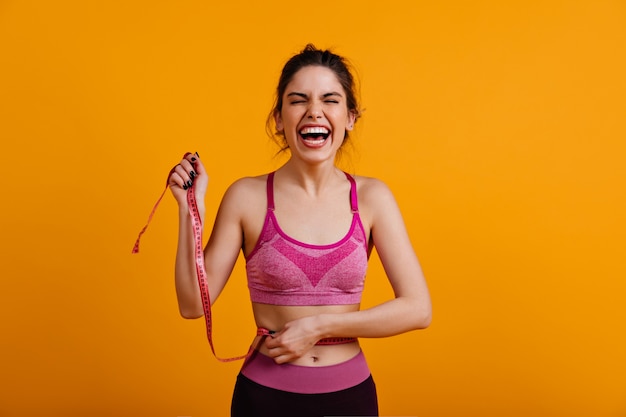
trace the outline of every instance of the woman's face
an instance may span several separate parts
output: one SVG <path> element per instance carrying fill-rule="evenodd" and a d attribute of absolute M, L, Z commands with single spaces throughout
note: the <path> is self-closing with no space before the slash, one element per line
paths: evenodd
<path fill-rule="evenodd" d="M 284 92 L 282 109 L 274 115 L 277 130 L 283 133 L 293 157 L 298 157 L 310 162 L 334 161 L 337 151 L 342 145 L 346 130 L 352 130 L 356 116 L 347 108 L 345 91 L 332 70 L 321 66 L 306 66 L 299 70 L 293 77 Z"/>

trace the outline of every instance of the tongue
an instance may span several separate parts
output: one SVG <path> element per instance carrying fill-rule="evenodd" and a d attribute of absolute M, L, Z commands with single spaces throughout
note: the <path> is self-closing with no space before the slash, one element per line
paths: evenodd
<path fill-rule="evenodd" d="M 309 146 L 314 147 L 318 147 L 322 146 L 325 142 L 325 136 L 323 135 L 316 136 L 312 135 L 303 135 L 302 138 L 303 142 Z"/>

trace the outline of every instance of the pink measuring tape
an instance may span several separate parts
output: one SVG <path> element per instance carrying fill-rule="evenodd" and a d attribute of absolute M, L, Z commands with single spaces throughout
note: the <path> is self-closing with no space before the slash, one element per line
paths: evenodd
<path fill-rule="evenodd" d="M 195 265 L 205 320 L 207 338 L 213 354 L 220 362 L 229 362 L 244 359 L 250 356 L 255 349 L 255 345 L 251 345 L 247 353 L 244 355 L 228 358 L 221 358 L 216 354 L 212 338 L 212 319 L 210 297 L 204 258 L 202 230 L 203 231 L 202 223 L 198 209 L 194 189 L 194 183 L 187 190 L 187 200 L 189 212 L 192 222 L 192 230 L 194 242 L 194 251 Z M 132 250 L 133 255 L 138 253 L 140 240 L 152 219 L 159 204 L 163 198 L 169 185 L 169 178 L 174 170 L 174 167 L 169 173 L 164 190 L 153 207 L 149 216 L 146 224 L 139 233 Z M 356 338 L 337 337 L 333 338 L 325 338 L 318 341 L 315 345 L 331 345 L 349 343 L 356 341 Z M 257 336 L 271 336 L 274 332 L 264 328 L 257 328 Z M 187 152 L 183 158 L 190 154 Z"/>

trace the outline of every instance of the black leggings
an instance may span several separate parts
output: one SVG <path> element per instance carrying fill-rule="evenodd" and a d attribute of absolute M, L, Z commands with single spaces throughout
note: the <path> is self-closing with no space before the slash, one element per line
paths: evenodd
<path fill-rule="evenodd" d="M 239 373 L 235 387 L 231 407 L 231 417 L 314 417 L 337 416 L 378 416 L 378 409 L 376 389 L 374 382 L 371 376 L 363 382 L 353 387 L 344 390 L 326 393 L 312 394 L 295 393 L 269 388 L 252 381 Z"/>

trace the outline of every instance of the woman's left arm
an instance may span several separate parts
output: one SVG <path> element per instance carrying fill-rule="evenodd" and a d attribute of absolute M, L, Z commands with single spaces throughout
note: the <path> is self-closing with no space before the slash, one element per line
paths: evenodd
<path fill-rule="evenodd" d="M 432 313 L 430 296 L 422 270 L 413 248 L 397 203 L 390 189 L 381 181 L 369 178 L 362 178 L 362 183 L 359 189 L 359 206 L 364 224 L 369 224 L 371 236 L 375 247 L 394 292 L 395 298 L 376 306 L 364 310 L 342 314 L 324 314 L 316 316 L 315 320 L 321 337 L 367 337 L 371 338 L 391 336 L 413 330 L 426 328 L 430 325 Z"/>
<path fill-rule="evenodd" d="M 266 339 L 266 346 L 270 349 L 275 349 L 274 355 L 281 355 L 280 362 L 288 362 L 301 356 L 320 339 L 334 337 L 360 337 L 375 338 L 391 336 L 414 330 L 428 327 L 431 321 L 431 303 L 428 289 L 419 263 L 412 246 L 400 211 L 393 195 L 387 186 L 378 180 L 363 178 L 359 190 L 359 201 L 360 211 L 364 225 L 369 225 L 373 241 L 395 294 L 393 299 L 368 309 L 345 313 L 325 313 L 298 319 L 286 324 L 284 328 L 274 336 Z"/>
<path fill-rule="evenodd" d="M 374 179 L 362 178 L 359 190 L 359 210 L 365 227 L 369 226 L 373 241 L 395 295 L 393 299 L 367 309 L 344 313 L 326 313 L 305 317 L 286 323 L 283 329 L 274 336 L 266 339 L 265 343 L 277 363 L 289 362 L 303 356 L 319 339 L 335 337 L 350 337 L 375 338 L 386 337 L 428 327 L 431 322 L 431 300 L 422 270 L 409 238 L 400 210 L 392 193 L 384 183 Z"/>

